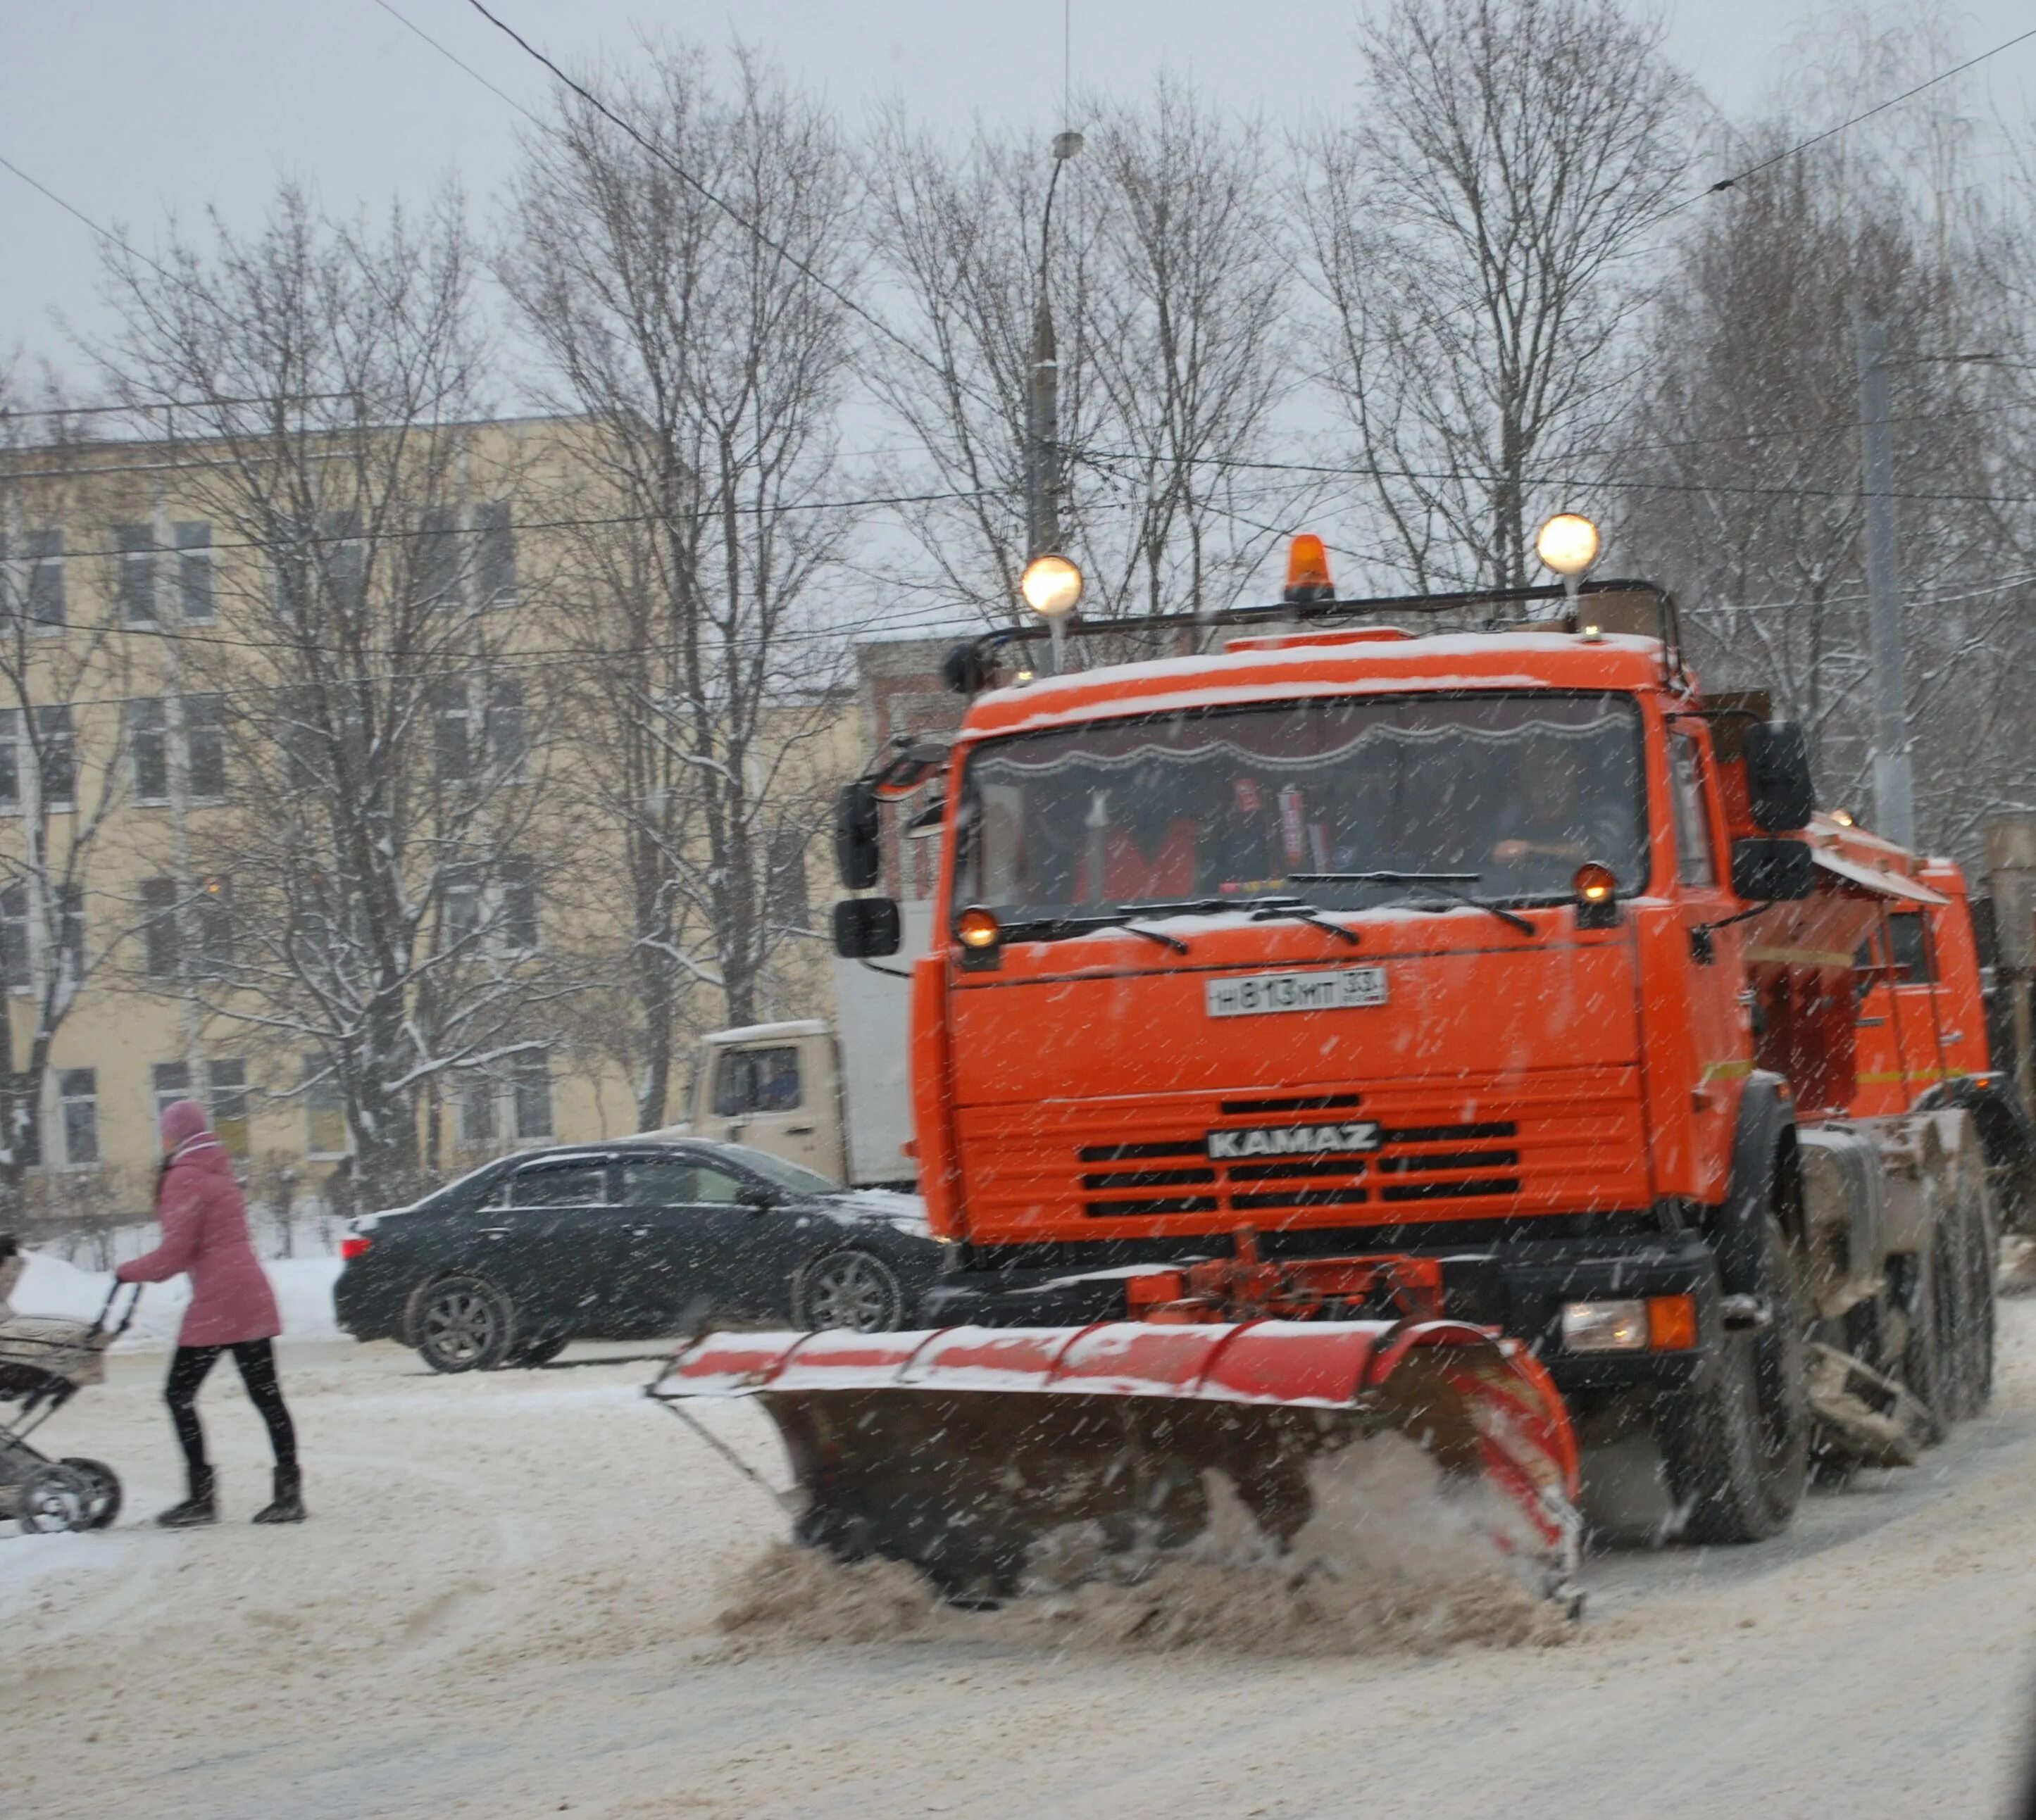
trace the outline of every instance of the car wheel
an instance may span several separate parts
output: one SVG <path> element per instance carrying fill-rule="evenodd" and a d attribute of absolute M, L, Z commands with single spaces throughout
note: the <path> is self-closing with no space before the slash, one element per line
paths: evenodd
<path fill-rule="evenodd" d="M 493 1286 L 477 1277 L 462 1276 L 447 1278 L 429 1286 L 422 1296 L 415 1326 L 419 1354 L 432 1369 L 445 1373 L 500 1368 L 514 1351 L 514 1313 L 509 1302 Z"/>
<path fill-rule="evenodd" d="M 88 1496 L 84 1527 L 91 1529 L 102 1529 L 112 1526 L 123 1505 L 123 1490 L 119 1480 L 111 1468 L 101 1462 L 85 1457 L 72 1456 L 63 1459 L 60 1464 L 76 1472 L 86 1483 Z"/>
<path fill-rule="evenodd" d="M 809 1264 L 801 1275 L 795 1300 L 795 1317 L 800 1325 L 813 1329 L 846 1328 L 864 1333 L 892 1330 L 902 1324 L 905 1300 L 898 1278 L 888 1264 L 869 1253 L 853 1249 L 830 1253 Z"/>
<path fill-rule="evenodd" d="M 552 1337 L 537 1340 L 518 1348 L 508 1362 L 512 1366 L 529 1368 L 541 1367 L 560 1355 L 569 1342 L 565 1337 Z"/>

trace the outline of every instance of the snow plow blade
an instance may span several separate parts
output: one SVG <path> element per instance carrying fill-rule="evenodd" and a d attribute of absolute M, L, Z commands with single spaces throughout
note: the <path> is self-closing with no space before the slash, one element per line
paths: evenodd
<path fill-rule="evenodd" d="M 779 1427 L 803 1500 L 796 1539 L 848 1560 L 881 1556 L 914 1564 L 952 1599 L 998 1599 L 1018 1589 L 1033 1545 L 1068 1524 L 1095 1524 L 1112 1551 L 1177 1547 L 1199 1534 L 1208 1517 L 1205 1473 L 1224 1474 L 1261 1532 L 1285 1545 L 1310 1515 L 1310 1466 L 1363 1436 L 1394 1430 L 1416 1440 L 1450 1481 L 1489 1486 L 1494 1539 L 1535 1566 L 1543 1592 L 1566 1599 L 1578 1549 L 1577 1445 L 1560 1396 L 1538 1364 L 1515 1343 L 1459 1321 L 1254 1321 L 1171 1325 L 1135 1320 L 1076 1328 L 960 1328 L 907 1333 L 714 1334 L 678 1356 L 649 1391 L 661 1400 L 755 1396 Z"/>

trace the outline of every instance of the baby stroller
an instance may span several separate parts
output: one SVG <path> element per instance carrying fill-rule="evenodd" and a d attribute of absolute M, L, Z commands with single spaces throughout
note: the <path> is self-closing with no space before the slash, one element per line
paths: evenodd
<path fill-rule="evenodd" d="M 25 1267 L 13 1236 L 0 1233 L 0 1519 L 12 1518 L 22 1534 L 103 1529 L 115 1520 L 123 1500 L 120 1483 L 111 1468 L 81 1456 L 54 1460 L 29 1444 L 28 1437 L 83 1387 L 104 1382 L 105 1352 L 132 1322 L 141 1285 L 114 1285 L 96 1321 L 16 1315 L 7 1299 Z M 115 1302 L 123 1287 L 132 1290 L 118 1325 L 108 1325 Z"/>

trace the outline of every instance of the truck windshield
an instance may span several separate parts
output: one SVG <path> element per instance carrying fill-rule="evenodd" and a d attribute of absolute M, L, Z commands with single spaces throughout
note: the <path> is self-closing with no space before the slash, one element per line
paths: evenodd
<path fill-rule="evenodd" d="M 1648 867 L 1640 716 L 1631 699 L 1616 694 L 1492 693 L 1443 697 L 1342 698 L 1115 720 L 984 743 L 967 760 L 955 904 L 990 906 L 1007 925 L 1159 903 L 1295 894 L 1329 908 L 1364 908 L 1424 895 L 1418 874 L 1493 902 L 1566 898 L 1578 865 L 1592 859 L 1611 867 L 1623 892 L 1645 886 Z M 1391 880 L 1288 883 L 1291 876 L 1389 872 Z"/>

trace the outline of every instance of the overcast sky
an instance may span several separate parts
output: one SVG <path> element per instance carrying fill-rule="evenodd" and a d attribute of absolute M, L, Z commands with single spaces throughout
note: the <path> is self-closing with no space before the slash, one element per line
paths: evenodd
<path fill-rule="evenodd" d="M 191 216 L 214 202 L 239 225 L 254 222 L 281 175 L 305 179 L 335 211 L 417 192 L 456 172 L 478 203 L 492 199 L 511 164 L 517 118 L 510 106 L 412 34 L 373 0 L 13 0 L 0 26 L 0 152 L 91 217 L 153 247 L 167 210 Z M 759 44 L 852 115 L 871 97 L 895 91 L 926 121 L 963 126 L 977 114 L 1052 130 L 1061 84 L 1063 0 L 746 0 L 737 8 L 705 0 L 490 0 L 493 9 L 569 66 L 629 57 L 640 32 Z M 1074 80 L 1135 89 L 1167 62 L 1235 104 L 1297 111 L 1347 96 L 1357 71 L 1350 0 L 1072 0 Z M 90 231 L 9 173 L 0 170 L 0 354 L 19 345 L 77 371 L 53 313 L 88 331 L 99 325 L 96 243 Z M 1668 50 L 1724 108 L 1751 107 L 1823 9 L 1801 0 L 1668 0 Z M 400 11 L 525 106 L 541 106 L 545 74 L 462 0 L 390 0 Z M 1962 9 L 1966 48 L 1981 51 L 2030 26 L 2031 0 L 1974 0 Z M 1990 63 L 1984 89 L 2003 109 L 2025 114 L 2036 91 L 2036 40 Z"/>

